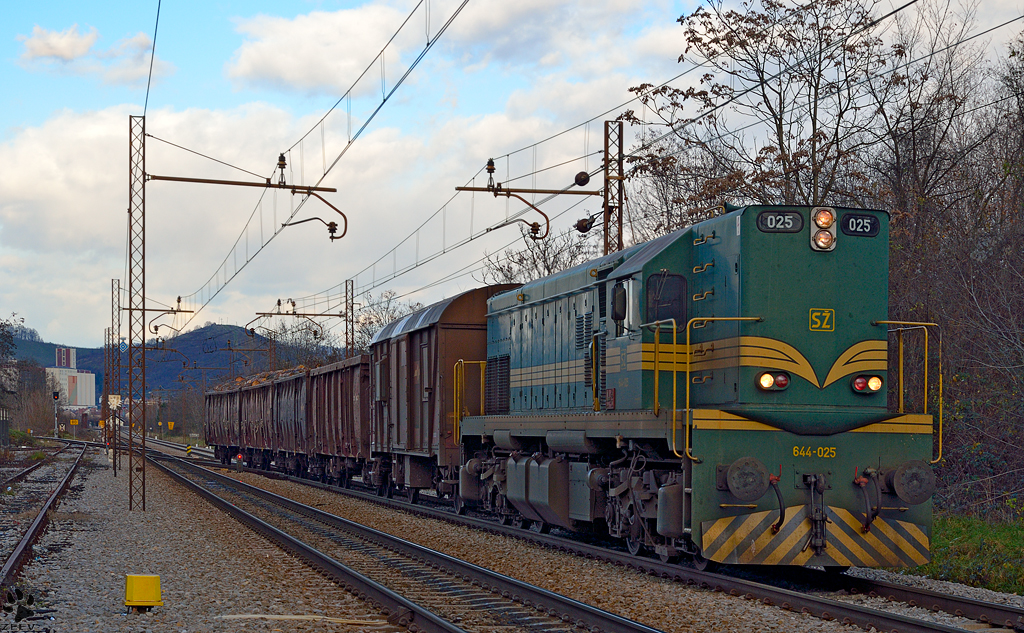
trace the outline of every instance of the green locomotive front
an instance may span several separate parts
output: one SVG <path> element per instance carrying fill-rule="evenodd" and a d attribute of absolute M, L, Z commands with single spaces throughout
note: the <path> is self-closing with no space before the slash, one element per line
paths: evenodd
<path fill-rule="evenodd" d="M 624 539 L 631 552 L 650 550 L 667 560 L 685 552 L 701 563 L 843 566 L 914 566 L 928 561 L 933 489 L 931 416 L 888 412 L 888 216 L 885 212 L 824 207 L 749 206 L 493 297 L 488 304 L 488 341 L 483 411 L 452 411 L 465 451 L 459 482 L 459 498 L 499 514 L 504 521 L 575 529 L 596 529 Z"/>

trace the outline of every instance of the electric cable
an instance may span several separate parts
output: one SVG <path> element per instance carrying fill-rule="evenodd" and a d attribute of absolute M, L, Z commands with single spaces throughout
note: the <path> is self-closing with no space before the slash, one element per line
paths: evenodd
<path fill-rule="evenodd" d="M 155 50 L 158 30 L 160 11 L 162 0 L 158 0 L 158 6 L 155 23 L 149 70 L 148 75 L 146 92 L 144 106 L 144 117 L 148 109 L 148 102 L 151 84 L 153 67 L 155 58 Z"/>

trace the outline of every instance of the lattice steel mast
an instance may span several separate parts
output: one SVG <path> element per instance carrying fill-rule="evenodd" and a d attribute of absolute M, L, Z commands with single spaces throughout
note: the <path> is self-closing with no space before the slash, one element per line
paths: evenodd
<path fill-rule="evenodd" d="M 145 512 L 145 461 L 146 408 L 145 345 L 146 331 L 145 320 L 145 116 L 130 116 L 129 127 L 129 201 L 128 216 L 129 238 L 128 305 L 129 329 L 128 398 L 129 420 L 129 510 L 140 508 Z"/>

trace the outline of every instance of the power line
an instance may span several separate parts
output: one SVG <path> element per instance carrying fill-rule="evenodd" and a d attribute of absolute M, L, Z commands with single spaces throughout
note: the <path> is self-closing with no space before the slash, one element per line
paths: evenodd
<path fill-rule="evenodd" d="M 160 11 L 162 0 L 158 0 L 158 7 L 156 17 L 150 63 L 144 107 L 144 117 L 148 109 L 148 101 L 152 77 L 152 74 L 155 57 L 155 51 L 157 36 L 159 21 Z"/>
<path fill-rule="evenodd" d="M 281 232 L 275 219 L 275 226 L 270 236 L 264 240 L 251 256 L 247 253 L 240 267 L 236 261 L 234 270 L 229 277 L 226 264 L 234 256 L 237 260 L 237 248 L 243 237 L 247 238 L 250 225 L 263 200 L 262 195 L 248 221 L 221 265 L 198 291 L 183 297 L 190 300 L 198 296 L 201 303 L 193 312 L 186 325 L 240 272 Z M 329 167 L 325 167 L 323 173 L 315 184 L 320 184 L 367 128 L 386 103 L 404 83 L 409 76 L 448 29 L 470 0 L 463 0 L 432 38 L 428 38 L 425 46 L 395 83 L 391 90 L 385 92 L 381 100 L 354 135 L 351 135 L 347 143 Z M 381 54 L 377 56 L 356 80 L 342 98 L 328 111 L 329 115 L 347 96 L 351 104 L 350 96 L 360 80 L 374 65 L 377 59 L 383 59 Z M 210 284 L 211 280 L 216 281 L 223 272 L 224 284 L 215 284 L 216 288 L 204 301 L 201 294 Z M 305 204 L 309 197 L 305 195 L 287 216 L 286 223 L 295 217 Z M 420 1 L 389 41 L 391 43 L 416 11 L 424 3 Z M 288 150 L 289 156 L 292 148 L 300 145 L 309 134 L 309 132 Z M 317 125 L 322 125 L 327 115 L 325 115 Z M 262 213 L 261 215 L 261 231 L 262 229 Z M 311 131 L 317 129 L 315 125 Z M 294 161 L 288 161 L 293 165 Z"/>
<path fill-rule="evenodd" d="M 395 270 L 391 276 L 387 276 L 379 282 L 376 278 L 371 281 L 369 285 L 362 286 L 357 290 L 356 294 L 361 294 L 380 286 L 385 282 L 390 281 L 404 274 L 436 259 L 450 250 L 461 247 L 488 232 L 485 230 L 462 241 L 457 243 L 451 247 L 447 248 L 409 266 L 400 271 Z M 635 156 L 642 150 L 647 149 L 676 132 L 683 127 L 691 124 L 702 118 L 707 116 L 711 113 L 722 109 L 754 90 L 757 86 L 752 87 L 742 91 L 724 102 L 690 120 L 683 121 L 680 125 L 671 126 L 670 130 L 659 136 L 649 141 L 642 144 L 640 148 L 627 156 Z M 910 1 L 861 27 L 851 32 L 841 39 L 838 39 L 828 44 L 824 49 L 826 51 L 831 50 L 845 43 L 851 38 L 856 36 L 862 33 L 915 4 L 919 0 L 910 0 Z M 784 74 L 791 71 L 807 61 L 809 55 L 790 64 L 768 78 L 769 81 L 779 78 Z M 396 252 L 397 248 L 408 241 L 412 236 L 411 234 L 396 246 L 376 260 L 374 263 L 358 272 L 354 277 L 355 278 L 364 273 L 388 256 Z M 316 300 L 321 296 L 325 296 L 325 300 L 330 306 L 330 299 L 331 291 L 340 288 L 340 283 L 325 291 L 299 298 L 307 300 L 311 299 Z M 580 124 L 570 129 L 551 136 L 544 140 L 528 146 L 523 149 L 529 149 L 555 138 L 571 130 L 579 127 L 584 124 Z M 729 135 L 735 133 L 761 124 L 761 122 L 755 122 L 736 130 L 729 131 Z M 524 209 L 516 214 L 510 215 L 508 219 L 514 219 L 529 211 Z M 515 177 L 517 179 L 524 178 L 543 170 L 535 170 L 522 176 Z M 993 29 L 989 29 L 968 39 L 972 39 L 988 33 Z M 542 204 L 548 201 L 555 196 L 551 195 L 542 200 L 537 204 Z M 1016 18 L 1000 26 L 1004 26 L 1024 17 Z M 414 236 L 426 223 L 426 222 L 413 232 Z M 815 101 L 825 98 L 829 95 L 823 95 L 822 97 L 818 97 Z M 430 217 L 433 218 L 437 216 L 438 210 Z M 594 173 L 600 172 L 600 168 L 594 171 Z M 722 138 L 726 135 L 721 135 L 717 138 Z M 511 154 L 505 154 L 506 158 Z M 634 100 L 640 98 L 635 96 Z M 443 209 L 448 203 L 442 206 Z M 935 54 L 942 51 L 936 51 Z M 588 123 L 594 120 L 590 119 Z M 601 116 L 608 113 L 603 113 Z"/>

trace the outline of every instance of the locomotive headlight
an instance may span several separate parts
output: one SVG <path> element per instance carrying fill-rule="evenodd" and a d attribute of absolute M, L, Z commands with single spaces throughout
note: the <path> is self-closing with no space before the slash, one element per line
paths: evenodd
<path fill-rule="evenodd" d="M 821 229 L 827 229 L 832 226 L 835 221 L 835 214 L 831 209 L 825 208 L 821 208 L 816 211 L 814 215 L 814 221 L 817 227 Z"/>
<path fill-rule="evenodd" d="M 764 391 L 780 391 L 786 389 L 790 381 L 790 377 L 787 373 L 779 372 L 776 373 L 764 372 L 757 377 L 757 386 Z"/>
<path fill-rule="evenodd" d="M 814 236 L 814 242 L 817 247 L 822 250 L 827 250 L 832 247 L 835 239 L 833 235 L 827 230 L 822 229 L 816 232 Z"/>
<path fill-rule="evenodd" d="M 882 378 L 878 376 L 867 376 L 861 375 L 855 377 L 851 382 L 851 387 L 855 392 L 868 394 L 877 392 L 882 389 L 883 383 Z"/>

